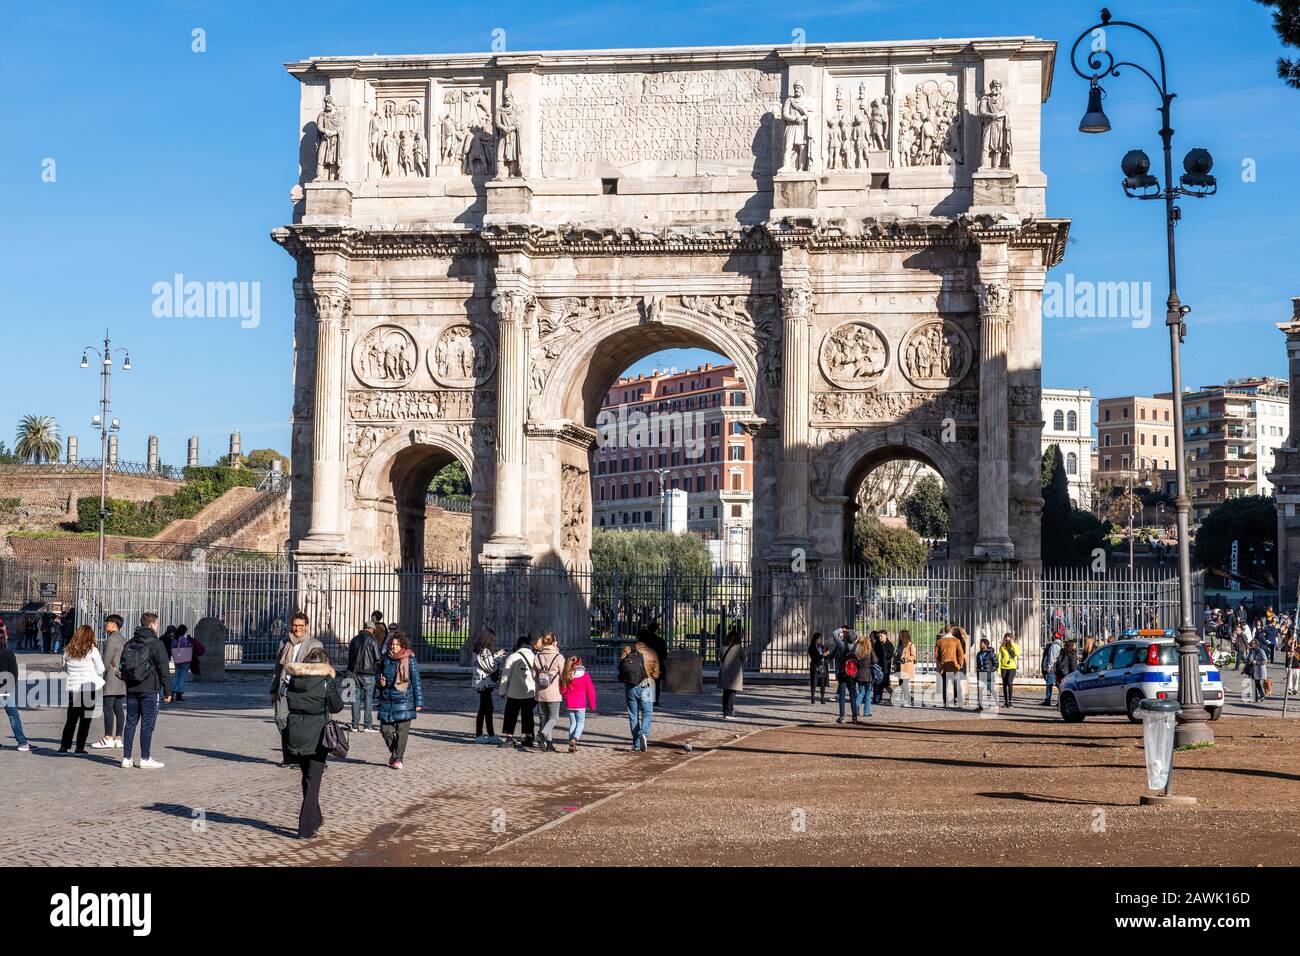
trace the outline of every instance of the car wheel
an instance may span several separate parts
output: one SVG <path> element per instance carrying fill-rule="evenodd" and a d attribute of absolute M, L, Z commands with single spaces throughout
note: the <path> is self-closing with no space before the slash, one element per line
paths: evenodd
<path fill-rule="evenodd" d="M 1139 691 L 1131 691 L 1126 699 L 1126 712 L 1129 720 L 1134 723 L 1142 723 L 1141 708 L 1141 704 L 1144 699 L 1144 695 Z"/>
<path fill-rule="evenodd" d="M 1214 721 L 1218 720 L 1222 714 L 1223 710 L 1223 706 L 1218 706 L 1213 708 L 1206 708 L 1209 712 L 1209 720 Z"/>
<path fill-rule="evenodd" d="M 1066 693 L 1061 696 L 1060 701 L 1060 712 L 1064 721 L 1069 722 L 1082 722 L 1085 716 L 1079 707 L 1076 699 L 1074 695 L 1070 693 Z"/>

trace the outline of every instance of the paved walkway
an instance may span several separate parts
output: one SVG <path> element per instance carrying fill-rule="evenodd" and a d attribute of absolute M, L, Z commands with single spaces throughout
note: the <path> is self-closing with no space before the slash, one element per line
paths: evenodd
<path fill-rule="evenodd" d="M 466 861 L 572 811 L 651 778 L 690 757 L 761 728 L 834 721 L 834 701 L 810 706 L 803 688 L 769 685 L 740 693 L 737 720 L 722 721 L 717 690 L 708 687 L 703 695 L 666 695 L 655 716 L 650 753 L 630 753 L 621 685 L 599 684 L 600 713 L 589 715 L 585 745 L 577 754 L 526 753 L 475 744 L 470 735 L 477 698 L 460 679 L 426 681 L 427 710 L 414 723 L 404 771 L 390 771 L 379 734 L 354 735 L 352 757 L 330 762 L 321 796 L 326 825 L 319 838 L 302 844 L 292 839 L 300 797 L 298 772 L 278 767 L 278 739 L 267 700 L 267 675 L 234 675 L 224 684 L 191 683 L 185 702 L 162 708 L 153 753 L 167 764 L 163 771 L 122 770 L 119 751 L 95 751 L 85 756 L 56 754 L 64 713 L 60 707 L 21 712 L 34 754 L 14 751 L 6 722 L 0 717 L 0 776 L 5 786 L 4 860 L 11 864 L 314 864 L 445 863 Z M 923 708 L 876 707 L 871 723 L 976 719 L 974 712 Z M 1054 711 L 1022 697 L 1014 711 L 1017 719 L 1060 722 Z M 23 654 L 19 660 L 34 673 L 38 655 Z M 91 739 L 103 728 L 97 721 Z"/>

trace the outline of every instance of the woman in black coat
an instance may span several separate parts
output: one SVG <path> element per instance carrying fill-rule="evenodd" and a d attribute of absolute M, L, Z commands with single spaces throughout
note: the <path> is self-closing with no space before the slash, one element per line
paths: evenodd
<path fill-rule="evenodd" d="M 315 835 L 323 823 L 319 802 L 319 794 L 327 759 L 323 738 L 330 714 L 341 712 L 344 707 L 335 677 L 335 673 L 324 648 L 311 649 L 302 662 L 286 664 L 286 670 L 290 677 L 287 693 L 288 714 L 286 730 L 287 754 L 301 769 L 303 800 L 299 815 L 298 838 L 307 840 Z"/>
<path fill-rule="evenodd" d="M 892 673 L 895 648 L 887 632 L 882 630 L 878 632 L 873 646 L 884 675 L 882 683 L 874 687 L 873 698 L 873 703 L 881 703 L 885 694 L 889 694 L 892 704 Z"/>
<path fill-rule="evenodd" d="M 821 703 L 826 703 L 826 689 L 828 685 L 830 661 L 831 653 L 825 645 L 823 635 L 819 632 L 815 632 L 812 637 L 809 647 L 810 687 L 810 703 L 815 703 L 818 689 L 820 689 Z"/>

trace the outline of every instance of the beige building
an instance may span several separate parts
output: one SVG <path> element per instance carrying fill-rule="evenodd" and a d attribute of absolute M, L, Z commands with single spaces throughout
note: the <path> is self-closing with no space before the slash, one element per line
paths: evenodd
<path fill-rule="evenodd" d="M 1163 489 L 1174 472 L 1175 464 L 1173 402 L 1168 398 L 1141 396 L 1127 396 L 1097 400 L 1097 447 L 1098 467 L 1094 477 L 1099 481 L 1123 482 L 1131 479 L 1151 482 L 1152 487 Z"/>
<path fill-rule="evenodd" d="M 1289 385 L 1284 379 L 1263 377 L 1228 381 L 1223 385 L 1205 387 L 1184 395 L 1184 432 L 1188 466 L 1188 485 L 1193 507 L 1192 520 L 1198 523 L 1225 500 L 1250 495 L 1273 495 L 1273 486 L 1267 475 L 1273 470 L 1276 451 L 1286 442 L 1289 414 Z"/>

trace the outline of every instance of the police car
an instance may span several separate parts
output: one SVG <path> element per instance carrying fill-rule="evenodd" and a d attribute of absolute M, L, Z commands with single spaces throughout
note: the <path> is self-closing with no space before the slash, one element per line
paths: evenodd
<path fill-rule="evenodd" d="M 1125 714 L 1135 723 L 1141 721 L 1141 700 L 1146 699 L 1178 699 L 1178 650 L 1173 638 L 1174 630 L 1125 630 L 1120 641 L 1100 646 L 1076 670 L 1062 681 L 1060 688 L 1060 712 L 1066 722 L 1082 721 L 1086 715 L 1109 714 Z M 1221 717 L 1224 697 L 1220 671 L 1213 661 L 1206 645 L 1200 644 L 1199 651 L 1202 698 L 1212 721 Z"/>

